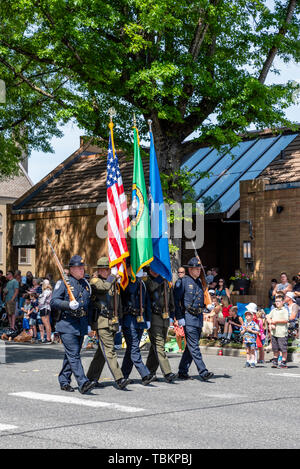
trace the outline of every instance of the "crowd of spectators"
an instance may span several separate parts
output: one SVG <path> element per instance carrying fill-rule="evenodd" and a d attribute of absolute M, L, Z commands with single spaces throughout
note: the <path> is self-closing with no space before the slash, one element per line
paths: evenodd
<path fill-rule="evenodd" d="M 259 307 L 254 303 L 245 304 L 240 302 L 233 306 L 233 284 L 228 287 L 218 268 L 207 269 L 206 279 L 211 299 L 211 307 L 204 315 L 203 335 L 210 341 L 222 346 L 232 343 L 244 344 L 247 356 L 247 364 L 249 368 L 254 367 L 254 351 L 256 363 L 264 363 L 266 351 L 274 350 L 273 365 L 277 366 L 280 359 L 280 366 L 285 368 L 287 356 L 288 338 L 292 339 L 299 338 L 298 325 L 300 314 L 300 272 L 292 278 L 290 283 L 285 271 L 280 274 L 280 281 L 272 279 L 268 294 L 269 302 L 267 307 Z M 6 277 L 0 269 L 0 326 L 7 325 L 11 331 L 22 332 L 34 343 L 51 344 L 57 337 L 55 333 L 55 312 L 51 312 L 50 301 L 55 283 L 51 274 L 47 274 L 44 278 L 34 278 L 31 272 L 27 272 L 26 276 L 22 276 L 20 271 L 8 271 Z M 184 328 L 179 326 L 175 318 L 173 325 L 176 336 L 179 351 L 183 352 L 186 345 L 185 339 Z M 183 278 L 186 272 L 184 267 L 179 267 L 177 273 L 179 278 Z"/>
<path fill-rule="evenodd" d="M 258 363 L 265 363 L 265 351 L 273 351 L 272 366 L 285 368 L 286 364 L 289 339 L 291 343 L 295 339 L 299 338 L 300 304 L 300 272 L 292 278 L 290 283 L 286 272 L 281 272 L 279 281 L 272 279 L 268 295 L 269 299 L 268 305 L 259 307 L 254 303 L 247 304 L 239 302 L 239 297 L 235 297 L 235 305 L 233 305 L 234 285 L 227 286 L 225 280 L 220 274 L 218 267 L 207 270 L 206 280 L 209 290 L 212 306 L 204 315 L 203 335 L 210 341 L 222 346 L 234 343 L 243 344 L 246 350 L 247 359 L 246 366 L 252 368 Z"/>
<path fill-rule="evenodd" d="M 21 330 L 30 336 L 32 342 L 40 342 L 46 344 L 51 344 L 54 334 L 54 330 L 51 326 L 51 320 L 50 315 L 51 311 L 50 304 L 54 282 L 52 275 L 48 274 L 43 278 L 34 278 L 33 274 L 28 270 L 26 276 L 22 276 L 21 271 L 8 271 L 5 277 L 0 270 L 0 304 L 1 310 L 0 321 L 0 325 L 4 326 L 8 326 L 9 331 L 15 336 Z"/>

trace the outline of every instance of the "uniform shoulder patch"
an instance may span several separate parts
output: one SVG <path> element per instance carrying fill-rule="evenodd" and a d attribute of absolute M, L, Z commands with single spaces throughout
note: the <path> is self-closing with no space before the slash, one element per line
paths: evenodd
<path fill-rule="evenodd" d="M 62 280 L 58 280 L 56 283 L 55 288 L 55 290 L 59 289 L 62 283 Z"/>

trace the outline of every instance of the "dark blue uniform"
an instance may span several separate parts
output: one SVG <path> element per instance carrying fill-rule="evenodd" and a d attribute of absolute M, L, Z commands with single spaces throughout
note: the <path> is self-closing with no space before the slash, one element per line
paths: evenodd
<path fill-rule="evenodd" d="M 56 331 L 60 333 L 60 336 L 65 349 L 65 355 L 62 369 L 59 375 L 59 382 L 61 386 L 70 385 L 72 372 L 73 373 L 80 389 L 88 380 L 83 369 L 80 357 L 80 353 L 84 337 L 88 332 L 88 313 L 89 303 L 91 295 L 91 291 L 89 283 L 84 279 L 77 280 L 70 275 L 69 280 L 70 285 L 73 289 L 73 294 L 81 309 L 83 314 L 87 313 L 81 317 L 75 317 L 73 312 L 69 306 L 70 299 L 64 282 L 60 280 L 56 283 L 50 303 L 51 307 L 61 311 L 60 319 L 56 324 Z"/>
<path fill-rule="evenodd" d="M 134 365 L 142 378 L 150 374 L 149 369 L 144 364 L 142 360 L 139 344 L 144 331 L 147 327 L 147 322 L 150 322 L 151 316 L 151 307 L 149 298 L 144 283 L 138 277 L 135 283 L 130 281 L 124 292 L 121 292 L 122 306 L 123 310 L 122 329 L 125 339 L 127 347 L 122 366 L 122 371 L 125 378 L 128 378 Z M 138 322 L 137 317 L 140 313 L 140 289 L 141 281 L 142 283 L 142 302 L 144 311 L 143 316 L 144 322 Z"/>
<path fill-rule="evenodd" d="M 179 373 L 187 374 L 192 361 L 194 360 L 200 376 L 206 374 L 207 370 L 202 358 L 199 346 L 199 342 L 203 325 L 203 315 L 201 309 L 204 308 L 204 294 L 200 278 L 194 279 L 189 275 L 186 275 L 183 279 L 177 280 L 174 289 L 175 315 L 177 320 L 185 319 L 185 325 L 184 327 L 187 344 L 179 365 Z"/>

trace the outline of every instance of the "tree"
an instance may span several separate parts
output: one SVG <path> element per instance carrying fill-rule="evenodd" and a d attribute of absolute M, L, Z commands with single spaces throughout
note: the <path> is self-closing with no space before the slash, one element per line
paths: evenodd
<path fill-rule="evenodd" d="M 267 86 L 265 81 L 277 55 L 285 61 L 300 59 L 299 35 L 299 18 L 300 8 L 298 0 L 276 1 L 271 9 L 269 0 L 115 0 L 111 2 L 99 0 L 7 0 L 0 5 L 0 77 L 5 80 L 7 88 L 7 103 L 0 108 L 0 143 L 1 159 L 6 159 L 0 170 L 7 173 L 15 171 L 22 146 L 29 152 L 34 148 L 50 151 L 49 139 L 53 135 L 60 135 L 58 124 L 74 119 L 87 135 L 107 139 L 107 109 L 113 105 L 117 111 L 115 139 L 120 147 L 132 146 L 132 114 L 136 111 L 141 137 L 147 134 L 147 120 L 151 119 L 160 170 L 169 175 L 178 170 L 184 157 L 202 144 L 220 147 L 223 143 L 236 144 L 251 122 L 258 128 L 290 125 L 283 110 L 291 104 L 295 89 L 292 83 Z M 171 196 L 179 201 L 183 191 L 174 188 Z M 197 139 L 185 141 L 196 129 L 199 135 Z"/>

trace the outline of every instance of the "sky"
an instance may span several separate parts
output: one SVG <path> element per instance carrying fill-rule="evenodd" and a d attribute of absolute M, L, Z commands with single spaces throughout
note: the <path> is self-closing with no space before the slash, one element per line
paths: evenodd
<path fill-rule="evenodd" d="M 35 151 L 32 153 L 29 159 L 28 172 L 31 180 L 35 184 L 41 179 L 49 173 L 57 166 L 79 148 L 80 144 L 80 136 L 84 135 L 84 131 L 79 129 L 77 125 L 73 123 L 69 123 L 60 129 L 64 132 L 63 138 L 53 138 L 51 141 L 51 145 L 54 149 L 54 153 L 46 153 Z M 300 65 L 292 62 L 286 64 L 278 60 L 274 63 L 276 67 L 281 70 L 280 76 L 270 73 L 267 79 L 266 83 L 285 83 L 289 80 L 294 80 L 300 83 Z M 292 121 L 300 123 L 300 97 L 298 103 L 290 107 L 286 111 L 286 116 Z"/>

